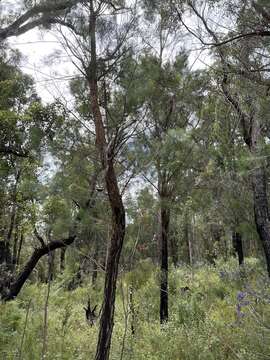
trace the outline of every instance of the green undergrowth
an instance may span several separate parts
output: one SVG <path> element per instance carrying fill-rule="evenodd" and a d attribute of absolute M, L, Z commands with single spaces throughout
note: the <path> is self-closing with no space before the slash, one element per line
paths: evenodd
<path fill-rule="evenodd" d="M 198 360 L 225 359 L 258 360 L 269 359 L 270 337 L 270 297 L 269 282 L 258 259 L 246 259 L 246 266 L 240 271 L 234 258 L 226 262 L 220 261 L 215 267 L 204 265 L 192 269 L 185 266 L 170 269 L 169 282 L 169 306 L 170 320 L 160 327 L 159 320 L 159 274 L 150 260 L 143 261 L 130 273 L 120 272 L 117 294 L 115 314 L 115 323 L 111 351 L 111 360 L 131 359 L 138 360 Z M 46 359 L 77 360 L 94 359 L 99 324 L 91 327 L 86 323 L 83 308 L 89 295 L 93 304 L 101 304 L 102 296 L 102 278 L 99 279 L 95 291 L 85 282 L 85 286 L 72 291 L 67 291 L 65 285 L 65 276 L 54 281 L 51 287 L 48 310 L 48 334 Z M 41 358 L 44 329 L 44 305 L 47 292 L 47 284 L 27 284 L 18 298 L 14 301 L 0 305 L 0 360 L 18 359 L 33 360 Z M 132 304 L 129 295 L 132 288 Z M 27 312 L 29 317 L 26 323 Z M 132 325 L 135 333 L 131 331 Z"/>

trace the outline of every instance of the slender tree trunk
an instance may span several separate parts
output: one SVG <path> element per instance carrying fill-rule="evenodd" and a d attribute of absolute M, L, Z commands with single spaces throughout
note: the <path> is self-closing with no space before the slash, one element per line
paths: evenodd
<path fill-rule="evenodd" d="M 168 321 L 168 237 L 169 229 L 170 215 L 170 211 L 161 199 L 160 220 L 160 259 L 161 271 L 160 294 L 160 322 L 161 324 Z"/>
<path fill-rule="evenodd" d="M 20 240 L 18 250 L 17 256 L 16 265 L 19 265 L 20 261 L 21 253 L 22 245 L 24 241 L 24 235 L 22 230 L 20 237 Z"/>
<path fill-rule="evenodd" d="M 133 286 L 131 285 L 129 289 L 129 304 L 131 315 L 131 324 L 130 322 L 131 328 L 131 334 L 134 335 L 135 335 L 135 321 L 136 323 L 135 309 L 133 297 Z"/>
<path fill-rule="evenodd" d="M 92 276 L 92 285 L 93 289 L 95 289 L 97 280 L 97 272 L 98 268 L 96 262 L 93 263 Z"/>
<path fill-rule="evenodd" d="M 56 260 L 55 256 L 55 252 L 52 252 L 47 255 L 50 257 L 50 273 L 51 279 L 49 280 L 53 281 L 56 276 L 55 260 Z"/>
<path fill-rule="evenodd" d="M 242 236 L 239 232 L 235 231 L 233 231 L 232 236 L 232 240 L 234 251 L 238 258 L 239 265 L 242 265 L 244 262 L 244 256 L 242 242 Z"/>
<path fill-rule="evenodd" d="M 16 224 L 14 239 L 13 244 L 12 262 L 12 267 L 14 271 L 16 269 L 17 259 L 17 255 L 18 249 L 17 251 L 18 245 L 18 240 L 19 236 L 18 231 L 18 224 Z"/>
<path fill-rule="evenodd" d="M 257 109 L 258 105 L 255 99 L 252 111 L 249 115 L 242 109 L 237 97 L 231 95 L 228 85 L 228 76 L 225 64 L 224 67 L 224 76 L 222 86 L 223 91 L 225 96 L 228 101 L 234 108 L 239 117 L 242 128 L 243 139 L 245 142 L 250 152 L 251 156 L 255 161 L 253 161 L 253 166 L 251 178 L 253 192 L 254 210 L 254 214 L 257 231 L 261 241 L 264 250 L 267 266 L 268 274 L 270 278 L 270 230 L 269 207 L 267 196 L 267 181 L 263 161 L 261 159 L 260 142 L 264 141 L 261 132 L 261 126 L 259 118 L 259 109 Z"/>
<path fill-rule="evenodd" d="M 61 248 L 60 251 L 60 273 L 63 273 L 65 269 L 65 262 L 66 248 Z"/>
<path fill-rule="evenodd" d="M 177 267 L 178 263 L 178 249 L 176 236 L 171 236 L 169 237 L 170 243 L 170 251 L 173 264 L 175 268 Z"/>
<path fill-rule="evenodd" d="M 48 266 L 47 283 L 48 283 L 44 308 L 44 318 L 43 323 L 44 321 L 43 328 L 43 340 L 41 358 L 43 360 L 45 360 L 47 356 L 48 348 L 48 319 L 49 301 L 50 291 L 51 289 L 52 273 L 54 265 L 53 261 L 52 252 L 48 252 Z"/>
<path fill-rule="evenodd" d="M 12 211 L 11 215 L 10 224 L 7 236 L 5 240 L 6 254 L 10 254 L 11 252 L 11 240 L 14 228 L 16 213 L 16 206 L 17 205 L 13 204 Z M 12 256 L 8 256 L 10 257 L 6 258 L 6 262 L 7 266 L 11 269 L 13 268 L 12 259 L 13 261 Z"/>
<path fill-rule="evenodd" d="M 112 218 L 112 231 L 106 264 L 106 269 L 103 302 L 100 323 L 98 342 L 96 351 L 95 360 L 108 360 L 109 358 L 112 333 L 113 332 L 116 288 L 118 272 L 118 268 L 125 232 L 125 211 L 118 185 L 117 179 L 114 168 L 113 159 L 114 154 L 108 148 L 103 121 L 99 105 L 98 93 L 97 74 L 96 36 L 96 16 L 93 5 L 93 0 L 90 0 L 90 24 L 91 60 L 90 66 L 88 70 L 88 77 L 92 110 L 95 125 L 96 139 L 96 145 L 100 155 L 102 166 L 105 172 L 105 181 L 110 203 Z"/>
<path fill-rule="evenodd" d="M 254 211 L 256 227 L 264 250 L 266 261 L 268 274 L 270 278 L 270 230 L 269 207 L 267 193 L 267 179 L 264 166 L 263 160 L 261 160 L 260 141 L 262 141 L 261 130 L 261 125 L 258 118 L 258 114 L 255 114 L 254 119 L 251 115 L 251 125 L 250 138 L 248 142 L 246 142 L 249 147 L 251 154 L 252 158 L 254 158 L 251 178 L 253 191 L 254 207 Z"/>
<path fill-rule="evenodd" d="M 12 235 L 14 230 L 16 217 L 17 209 L 17 190 L 21 174 L 21 171 L 19 170 L 16 175 L 15 182 L 12 195 L 12 208 L 11 212 L 10 223 L 7 235 L 5 239 L 6 254 L 10 253 L 11 251 L 11 243 Z M 13 268 L 13 264 L 12 257 L 8 257 L 7 259 L 6 257 L 6 262 L 7 266 L 11 269 Z"/>
<path fill-rule="evenodd" d="M 95 288 L 97 279 L 98 271 L 98 265 L 99 245 L 97 239 L 96 240 L 95 249 L 93 265 L 92 270 L 92 285 L 93 289 Z"/>
<path fill-rule="evenodd" d="M 192 240 L 190 235 L 189 226 L 188 218 L 187 213 L 184 218 L 184 236 L 186 243 L 187 250 L 188 260 L 189 265 L 192 266 L 193 264 L 193 255 Z"/>

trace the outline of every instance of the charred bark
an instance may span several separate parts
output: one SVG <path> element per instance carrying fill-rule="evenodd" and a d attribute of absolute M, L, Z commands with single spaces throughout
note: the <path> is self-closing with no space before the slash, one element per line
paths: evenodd
<path fill-rule="evenodd" d="M 254 202 L 254 209 L 256 228 L 262 243 L 266 259 L 267 269 L 269 277 L 270 275 L 270 227 L 269 210 L 269 206 L 267 196 L 266 176 L 265 171 L 261 166 L 253 170 L 252 179 L 253 192 Z"/>
<path fill-rule="evenodd" d="M 14 237 L 13 245 L 12 260 L 12 266 L 13 270 L 15 270 L 17 262 L 17 255 L 18 249 L 17 251 L 18 245 L 19 234 L 18 231 L 18 224 L 16 224 L 15 232 Z"/>
<path fill-rule="evenodd" d="M 12 261 L 12 257 L 9 246 L 6 245 L 8 244 L 4 241 L 0 241 L 0 265 L 3 265 L 9 267 Z"/>
<path fill-rule="evenodd" d="M 65 259 L 66 251 L 66 247 L 62 247 L 64 248 L 61 248 L 60 253 L 60 273 L 63 273 L 65 269 Z"/>
<path fill-rule="evenodd" d="M 136 318 L 134 302 L 133 295 L 133 287 L 131 284 L 129 291 L 129 302 L 131 317 L 131 324 L 130 322 L 131 328 L 131 333 L 134 337 L 135 333 L 135 326 Z"/>
<path fill-rule="evenodd" d="M 266 185 L 266 176 L 263 162 L 261 161 L 260 142 L 264 140 L 261 131 L 262 125 L 259 119 L 259 114 L 258 103 L 253 98 L 252 105 L 247 113 L 241 104 L 241 100 L 236 92 L 234 92 L 229 87 L 229 74 L 231 73 L 231 69 L 227 61 L 227 56 L 222 47 L 217 45 L 221 45 L 217 36 L 209 27 L 205 18 L 197 10 L 190 1 L 188 5 L 190 5 L 196 15 L 200 18 L 203 23 L 205 28 L 214 41 L 213 45 L 217 46 L 217 50 L 222 64 L 223 72 L 223 79 L 221 85 L 222 90 L 226 99 L 234 109 L 239 118 L 239 121 L 242 128 L 242 137 L 249 150 L 252 157 L 256 159 L 256 164 L 254 161 L 254 169 L 252 169 L 252 175 L 251 180 L 253 189 L 254 209 L 254 214 L 257 231 L 263 246 L 266 259 L 268 275 L 270 276 L 270 231 L 269 208 Z M 245 65 L 248 69 L 248 59 L 245 58 Z M 261 9 L 257 7 L 256 11 L 260 13 Z"/>
<path fill-rule="evenodd" d="M 164 207 L 164 204 L 161 204 L 160 217 L 160 262 L 161 270 L 160 293 L 160 322 L 161 324 L 168 321 L 168 236 L 169 230 L 170 214 L 170 210 Z"/>
<path fill-rule="evenodd" d="M 20 261 L 20 260 L 22 245 L 24 241 L 24 235 L 22 231 L 21 234 L 19 244 L 18 250 L 17 254 L 16 265 L 19 265 Z"/>
<path fill-rule="evenodd" d="M 1 297 L 5 301 L 13 300 L 19 293 L 24 284 L 29 277 L 38 262 L 44 255 L 48 254 L 56 249 L 68 246 L 68 245 L 72 244 L 75 239 L 75 235 L 68 238 L 61 240 L 52 241 L 48 244 L 42 247 L 35 249 L 32 255 L 16 279 L 11 283 L 9 288 L 7 292 Z"/>
<path fill-rule="evenodd" d="M 253 159 L 260 159 L 253 163 L 254 168 L 252 170 L 251 180 L 253 192 L 254 211 L 254 215 L 257 231 L 263 247 L 267 265 L 268 276 L 270 277 L 270 230 L 269 207 L 267 195 L 267 183 L 265 170 L 263 162 L 260 158 L 260 149 L 259 144 L 262 139 L 261 132 L 261 125 L 258 119 L 258 112 L 255 107 L 250 114 L 244 113 L 236 96 L 234 98 L 231 94 L 228 87 L 228 76 L 225 70 L 225 72 L 222 87 L 225 96 L 228 101 L 234 108 L 237 114 L 239 115 L 243 134 L 243 138 Z"/>
<path fill-rule="evenodd" d="M 239 232 L 235 231 L 233 231 L 232 237 L 232 241 L 235 254 L 236 254 L 238 259 L 239 265 L 242 265 L 244 262 L 243 243 L 242 245 L 242 236 Z"/>

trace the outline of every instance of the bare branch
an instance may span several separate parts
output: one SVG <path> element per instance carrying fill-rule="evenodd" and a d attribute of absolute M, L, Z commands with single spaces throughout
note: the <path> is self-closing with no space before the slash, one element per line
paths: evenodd
<path fill-rule="evenodd" d="M 17 36 L 22 34 L 38 26 L 46 24 L 59 23 L 60 19 L 55 18 L 53 15 L 57 12 L 68 9 L 77 4 L 79 0 L 59 0 L 52 5 L 44 4 L 40 4 L 33 7 L 27 11 L 8 26 L 4 28 L 0 29 L 0 42 L 12 36 Z"/>

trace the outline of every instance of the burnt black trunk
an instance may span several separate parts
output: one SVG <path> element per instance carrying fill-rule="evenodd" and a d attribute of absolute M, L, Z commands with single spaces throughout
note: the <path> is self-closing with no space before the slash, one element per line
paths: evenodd
<path fill-rule="evenodd" d="M 129 293 L 129 302 L 130 306 L 131 320 L 131 334 L 134 335 L 135 335 L 135 325 L 136 319 L 135 314 L 135 310 L 133 296 L 133 286 L 130 286 Z"/>
<path fill-rule="evenodd" d="M 18 226 L 16 223 L 16 229 L 14 237 L 13 245 L 12 262 L 12 267 L 14 271 L 16 269 L 17 259 L 17 255 L 18 249 L 17 251 L 18 245 L 18 240 L 19 236 L 18 231 Z"/>
<path fill-rule="evenodd" d="M 20 238 L 20 240 L 17 254 L 16 265 L 19 265 L 20 264 L 20 260 L 22 245 L 24 241 L 24 235 L 25 234 L 21 233 Z"/>
<path fill-rule="evenodd" d="M 15 280 L 11 284 L 7 292 L 1 295 L 4 301 L 8 301 L 14 299 L 19 293 L 24 284 L 29 277 L 39 260 L 43 256 L 59 248 L 65 247 L 70 244 L 75 240 L 75 236 L 72 236 L 66 239 L 57 241 L 53 241 L 46 245 L 40 248 L 35 249 L 32 255 L 21 272 L 19 274 Z"/>
<path fill-rule="evenodd" d="M 262 243 L 265 255 L 267 267 L 268 274 L 270 277 L 270 232 L 269 209 L 267 196 L 266 175 L 263 167 L 259 167 L 253 170 L 252 178 L 252 182 L 254 199 L 254 209 L 256 228 Z"/>
<path fill-rule="evenodd" d="M 235 231 L 233 231 L 232 236 L 232 240 L 234 251 L 236 255 L 238 258 L 239 265 L 242 265 L 244 262 L 244 257 L 242 241 L 242 236 L 239 232 Z"/>
<path fill-rule="evenodd" d="M 170 213 L 169 209 L 164 208 L 162 203 L 160 214 L 160 258 L 161 270 L 160 293 L 160 322 L 161 324 L 168 321 L 168 237 L 170 217 Z"/>
<path fill-rule="evenodd" d="M 11 264 L 12 260 L 11 252 L 8 243 L 4 241 L 0 241 L 0 265 L 4 264 L 6 267 L 10 269 Z"/>

